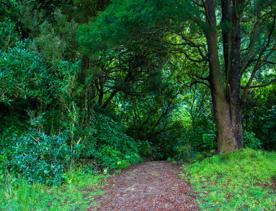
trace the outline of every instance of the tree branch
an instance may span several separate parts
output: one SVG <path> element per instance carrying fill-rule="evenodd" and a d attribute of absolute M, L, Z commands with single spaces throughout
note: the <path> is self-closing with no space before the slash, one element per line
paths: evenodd
<path fill-rule="evenodd" d="M 267 41 L 266 42 L 262 48 L 260 52 L 257 60 L 252 72 L 248 81 L 245 87 L 244 88 L 244 92 L 242 98 L 242 102 L 245 102 L 247 96 L 249 91 L 249 89 L 257 72 L 260 68 L 260 67 L 264 65 L 261 62 L 262 57 L 265 51 L 270 44 L 272 35 L 275 27 L 276 17 L 276 15 L 274 15 L 273 19 L 273 23 L 268 35 Z M 273 51 L 274 46 L 271 51 L 265 56 L 268 57 Z M 266 57 L 265 60 L 267 59 Z"/>
<path fill-rule="evenodd" d="M 268 86 L 274 83 L 276 83 L 276 78 L 268 82 L 262 84 L 254 85 L 253 85 L 247 88 L 250 89 L 259 88 Z M 241 89 L 246 89 L 246 86 L 242 86 Z"/>
<path fill-rule="evenodd" d="M 254 54 L 254 50 L 253 50 L 255 42 L 256 42 L 258 30 L 258 26 L 260 23 L 258 20 L 255 24 L 251 33 L 251 37 L 247 52 L 249 52 L 246 57 L 245 60 L 245 62 L 243 62 L 241 70 L 243 74 L 247 68 L 255 61 L 254 56 L 255 58 L 256 54 Z M 276 15 L 274 15 L 271 29 L 269 31 L 267 39 L 265 43 L 261 49 L 260 50 L 258 59 L 260 59 L 267 48 L 270 44 L 271 43 L 271 39 L 273 32 L 275 29 L 275 27 Z"/>

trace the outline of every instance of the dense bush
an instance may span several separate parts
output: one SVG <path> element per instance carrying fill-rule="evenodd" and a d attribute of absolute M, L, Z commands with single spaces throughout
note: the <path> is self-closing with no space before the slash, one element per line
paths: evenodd
<path fill-rule="evenodd" d="M 9 167 L 12 171 L 26 179 L 31 182 L 38 182 L 45 183 L 49 185 L 57 184 L 61 184 L 64 180 L 63 175 L 65 171 L 69 166 L 70 162 L 74 155 L 72 148 L 69 147 L 66 142 L 67 138 L 64 134 L 50 136 L 44 133 L 36 131 L 31 131 L 16 138 L 16 142 L 13 148 L 13 152 L 9 163 Z"/>
<path fill-rule="evenodd" d="M 275 105 L 270 107 L 265 108 L 263 107 L 259 107 L 254 109 L 255 114 L 252 119 L 253 122 L 254 120 L 254 124 L 252 127 L 256 135 L 255 136 L 262 142 L 262 146 L 264 149 L 271 150 L 276 150 L 276 107 Z"/>
<path fill-rule="evenodd" d="M 138 147 L 138 143 L 132 138 L 125 134 L 124 127 L 120 123 L 105 115 L 98 113 L 94 113 L 93 117 L 90 122 L 90 125 L 82 128 L 76 125 L 72 128 L 69 124 L 69 129 L 65 134 L 52 135 L 48 135 L 44 132 L 39 132 L 39 128 L 43 128 L 45 119 L 39 116 L 24 122 L 24 124 L 16 124 L 12 127 L 10 122 L 23 122 L 9 116 L 2 119 L 3 123 L 3 128 L 1 128 L 0 143 L 2 155 L 0 161 L 2 168 L 2 173 L 7 169 L 26 179 L 31 182 L 40 182 L 50 185 L 63 183 L 63 175 L 74 158 L 78 163 L 78 158 L 82 158 L 86 162 L 93 162 L 91 168 L 111 170 L 116 169 L 121 169 L 127 167 L 132 164 L 142 161 Z M 27 127 L 37 128 L 27 131 Z"/>
<path fill-rule="evenodd" d="M 245 129 L 243 132 L 243 139 L 244 147 L 253 148 L 251 149 L 256 149 L 261 148 L 262 143 L 261 140 L 256 137 L 255 133 L 246 131 Z"/>
<path fill-rule="evenodd" d="M 188 127 L 183 131 L 183 135 L 179 137 L 177 142 L 174 145 L 173 151 L 172 158 L 179 161 L 187 161 L 189 162 L 195 159 L 195 160 L 199 160 L 214 154 L 216 152 L 216 148 L 217 146 L 215 136 L 215 132 L 212 127 L 213 126 L 207 125 L 211 123 L 207 122 L 205 123 L 207 124 L 203 125 L 199 124 L 196 128 L 192 128 Z"/>
<path fill-rule="evenodd" d="M 0 92 L 1 90 L 0 102 L 7 103 L 20 99 L 33 98 L 40 98 L 45 97 L 48 90 L 46 89 L 48 81 L 48 75 L 46 67 L 43 63 L 42 59 L 38 53 L 30 50 L 26 46 L 26 42 L 17 42 L 16 46 L 6 51 L 0 49 Z"/>
<path fill-rule="evenodd" d="M 129 166 L 131 164 L 141 161 L 138 148 L 137 143 L 134 139 L 125 134 L 124 129 L 119 122 L 116 122 L 111 118 L 105 115 L 98 113 L 96 113 L 92 121 L 91 126 L 85 129 L 86 137 L 83 143 L 82 142 L 83 147 L 82 156 L 86 158 L 90 158 L 95 159 L 97 165 L 103 168 L 111 169 L 122 168 Z"/>
<path fill-rule="evenodd" d="M 133 152 L 129 150 L 130 151 L 126 154 L 123 153 L 119 150 L 111 146 L 103 145 L 100 149 L 98 153 L 96 153 L 95 157 L 99 164 L 104 167 L 108 169 L 122 169 L 127 167 L 131 164 L 137 163 L 137 162 L 141 161 L 141 159 L 137 152 Z"/>
<path fill-rule="evenodd" d="M 252 94 L 249 97 L 244 109 L 244 126 L 245 130 L 254 132 L 256 138 L 260 140 L 262 144 L 261 148 L 268 150 L 276 150 L 276 102 L 276 87 L 274 83 L 273 85 L 261 88 L 262 89 L 256 89 L 252 90 Z"/>
<path fill-rule="evenodd" d="M 156 147 L 152 146 L 154 145 L 148 141 L 139 141 L 138 144 L 139 154 L 143 157 L 150 158 L 154 158 L 154 157 L 156 153 Z"/>

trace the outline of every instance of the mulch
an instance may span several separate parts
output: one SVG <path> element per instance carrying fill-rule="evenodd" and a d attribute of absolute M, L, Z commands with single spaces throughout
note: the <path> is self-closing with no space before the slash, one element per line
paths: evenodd
<path fill-rule="evenodd" d="M 147 162 L 132 166 L 121 173 L 110 178 L 105 188 L 105 194 L 96 198 L 98 206 L 96 207 L 91 206 L 88 210 L 111 211 L 188 211 L 199 210 L 198 206 L 195 201 L 195 195 L 190 186 L 181 179 L 179 177 L 179 167 L 168 162 L 162 161 L 155 161 L 151 162 Z"/>

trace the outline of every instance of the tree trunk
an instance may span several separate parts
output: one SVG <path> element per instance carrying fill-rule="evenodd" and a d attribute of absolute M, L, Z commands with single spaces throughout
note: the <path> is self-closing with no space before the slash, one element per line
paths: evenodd
<path fill-rule="evenodd" d="M 218 49 L 218 39 L 215 10 L 215 0 L 206 0 L 205 4 L 206 20 L 208 27 L 205 32 L 207 40 L 209 61 L 210 81 L 214 113 L 217 132 L 217 136 L 218 152 L 221 153 L 232 151 L 242 147 L 242 132 L 241 111 L 240 88 L 240 75 L 241 71 L 240 62 L 240 26 L 238 12 L 235 7 L 233 9 L 228 0 L 222 1 L 222 22 L 231 21 L 231 29 L 224 29 L 222 33 L 224 52 L 224 69 L 220 64 Z M 232 0 L 236 3 L 238 1 Z M 231 14 L 231 20 L 229 19 Z"/>
<path fill-rule="evenodd" d="M 224 79 L 224 75 L 221 72 L 218 58 L 216 40 L 217 42 L 216 32 L 210 32 L 208 38 L 209 53 L 210 75 L 211 91 L 213 104 L 213 108 L 215 119 L 217 132 L 217 136 L 218 152 L 221 153 L 232 151 L 241 147 L 241 112 L 239 104 L 236 103 L 239 102 L 239 96 L 231 94 L 231 98 L 228 93 L 231 88 L 229 84 L 228 85 Z"/>
<path fill-rule="evenodd" d="M 219 95 L 215 90 L 213 83 L 211 83 L 211 90 L 213 103 L 213 107 L 215 118 L 217 134 L 218 153 L 222 153 L 232 151 L 233 151 L 242 147 L 242 135 L 241 137 L 242 132 L 241 115 L 240 108 L 235 107 L 233 103 L 225 95 L 223 96 Z M 237 113 L 232 111 L 239 111 Z"/>
<path fill-rule="evenodd" d="M 241 1 L 243 0 L 232 0 L 233 7 L 232 12 L 232 19 L 231 42 L 231 62 L 230 60 L 231 67 L 228 78 L 229 90 L 229 102 L 231 114 L 231 121 L 233 126 L 235 138 L 237 142 L 237 147 L 240 148 L 242 147 L 242 116 L 241 99 L 240 92 L 241 86 L 240 82 L 241 78 L 241 51 L 240 47 L 241 43 L 240 30 L 240 17 Z"/>

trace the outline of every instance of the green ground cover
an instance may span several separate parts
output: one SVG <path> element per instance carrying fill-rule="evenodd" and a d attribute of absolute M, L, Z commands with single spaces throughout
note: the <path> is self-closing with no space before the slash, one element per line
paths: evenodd
<path fill-rule="evenodd" d="M 198 161 L 186 167 L 183 167 L 184 177 L 188 177 L 194 189 L 197 193 L 197 200 L 202 210 L 276 210 L 276 193 L 272 183 L 273 178 L 276 176 L 276 152 L 271 152 L 257 151 L 250 149 L 245 149 L 236 152 L 213 156 L 202 161 Z"/>
<path fill-rule="evenodd" d="M 99 174 L 79 169 L 71 170 L 65 173 L 65 183 L 60 186 L 51 186 L 35 183 L 31 184 L 24 180 L 16 179 L 12 176 L 1 176 L 0 185 L 0 210 L 7 210 L 17 211 L 41 210 L 57 211 L 62 210 L 86 210 L 91 205 L 95 203 L 94 198 L 97 195 L 103 194 L 103 190 L 101 189 L 104 184 L 105 179 L 108 175 Z"/>

